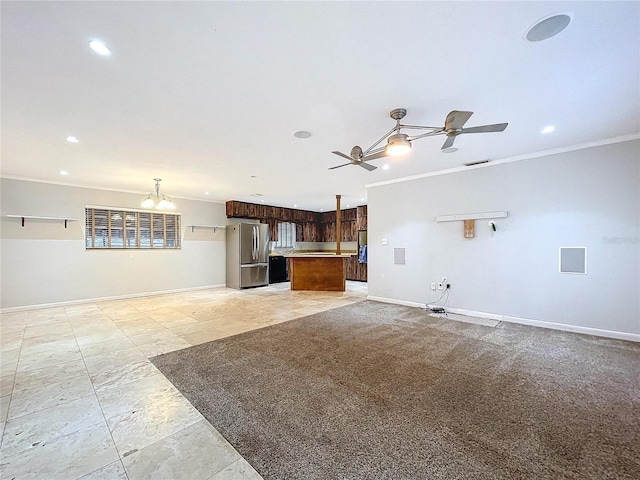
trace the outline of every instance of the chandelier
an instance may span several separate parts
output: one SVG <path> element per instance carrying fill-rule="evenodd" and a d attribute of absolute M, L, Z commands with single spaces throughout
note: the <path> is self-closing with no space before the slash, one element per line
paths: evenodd
<path fill-rule="evenodd" d="M 175 205 L 168 195 L 160 194 L 159 187 L 161 179 L 159 178 L 154 178 L 155 182 L 155 196 L 153 192 L 148 194 L 141 204 L 142 208 L 154 208 L 158 210 L 163 210 L 167 209 L 171 210 L 175 209 Z"/>

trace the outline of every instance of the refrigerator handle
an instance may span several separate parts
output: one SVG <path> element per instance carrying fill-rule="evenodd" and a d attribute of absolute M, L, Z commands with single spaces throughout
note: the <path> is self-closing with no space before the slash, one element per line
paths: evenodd
<path fill-rule="evenodd" d="M 257 260 L 258 238 L 258 231 L 256 226 L 254 224 L 253 229 L 253 253 L 252 251 L 253 260 L 255 261 Z"/>

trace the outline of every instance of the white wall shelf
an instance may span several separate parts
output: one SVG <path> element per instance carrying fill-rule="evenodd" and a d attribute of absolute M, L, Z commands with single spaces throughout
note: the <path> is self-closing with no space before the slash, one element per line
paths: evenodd
<path fill-rule="evenodd" d="M 11 214 L 7 214 L 6 217 L 13 218 L 21 218 L 23 228 L 25 225 L 25 219 L 39 220 L 48 221 L 64 221 L 64 228 L 67 228 L 67 221 L 79 221 L 75 218 L 63 217 L 41 216 L 27 215 Z"/>
<path fill-rule="evenodd" d="M 508 212 L 506 211 L 495 211 L 491 212 L 471 213 L 438 216 L 435 218 L 436 222 L 460 221 L 469 220 L 487 219 L 496 218 L 507 218 Z"/>
<path fill-rule="evenodd" d="M 187 225 L 187 227 L 191 228 L 192 233 L 193 233 L 195 229 L 212 229 L 214 234 L 215 234 L 217 229 L 223 229 L 227 228 L 225 226 L 205 225 Z"/>

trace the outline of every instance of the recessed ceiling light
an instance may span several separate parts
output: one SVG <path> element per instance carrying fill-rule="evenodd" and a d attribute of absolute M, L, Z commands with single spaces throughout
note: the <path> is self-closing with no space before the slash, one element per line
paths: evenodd
<path fill-rule="evenodd" d="M 561 13 L 550 15 L 539 20 L 526 31 L 524 37 L 526 41 L 535 42 L 543 41 L 557 35 L 561 32 L 568 26 L 572 19 L 572 13 Z"/>
<path fill-rule="evenodd" d="M 555 126 L 551 125 L 547 126 L 545 126 L 542 130 L 541 128 L 541 133 L 544 134 L 550 133 L 554 131 L 555 130 Z"/>
<path fill-rule="evenodd" d="M 447 147 L 449 148 L 442 149 L 441 152 L 444 153 L 452 153 L 457 151 L 459 149 L 456 147 Z"/>
<path fill-rule="evenodd" d="M 89 45 L 92 50 L 98 54 L 103 56 L 107 56 L 111 55 L 111 52 L 108 46 L 103 42 L 99 40 L 93 40 L 89 42 Z"/>
<path fill-rule="evenodd" d="M 320 211 L 324 211 L 323 207 L 322 209 L 321 207 Z"/>
<path fill-rule="evenodd" d="M 383 170 L 388 170 L 390 168 L 388 164 L 386 164 L 382 166 Z"/>
<path fill-rule="evenodd" d="M 365 199 L 363 198 L 361 198 L 360 201 L 365 201 Z"/>
<path fill-rule="evenodd" d="M 301 139 L 305 139 L 310 137 L 312 136 L 311 132 L 302 130 L 301 131 L 297 131 L 293 133 L 294 137 Z"/>
<path fill-rule="evenodd" d="M 208 195 L 211 193 L 207 191 L 208 192 L 203 193 L 208 196 Z"/>
<path fill-rule="evenodd" d="M 62 170 L 58 173 L 62 176 L 67 176 L 69 175 L 67 171 L 63 170 Z"/>
<path fill-rule="evenodd" d="M 77 143 L 80 141 L 74 136 L 69 136 L 65 138 L 67 139 L 66 140 L 71 143 Z"/>
<path fill-rule="evenodd" d="M 297 205 L 295 204 L 292 206 L 295 208 L 297 208 Z"/>

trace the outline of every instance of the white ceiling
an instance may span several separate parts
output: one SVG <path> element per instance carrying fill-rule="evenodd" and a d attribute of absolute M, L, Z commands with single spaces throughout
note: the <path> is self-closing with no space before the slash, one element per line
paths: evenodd
<path fill-rule="evenodd" d="M 260 202 L 250 194 L 261 193 L 264 203 L 315 210 L 335 208 L 335 194 L 343 195 L 342 206 L 365 203 L 367 184 L 456 167 L 468 162 L 502 159 L 640 132 L 640 2 L 623 2 L 251 2 L 1 2 L 2 176 L 142 193 L 153 190 L 153 177 L 162 177 L 161 191 L 176 197 L 216 201 L 237 200 Z M 344 162 L 330 151 L 348 152 L 355 143 L 367 148 L 395 125 L 387 113 L 395 107 L 407 108 L 406 124 L 442 126 L 447 113 L 454 109 L 475 111 L 466 126 L 510 122 L 506 132 L 459 136 L 456 141 L 457 153 L 440 153 L 444 136 L 419 139 L 408 157 L 373 161 L 379 168 L 372 173 L 354 165 L 331 171 L 327 168 Z M 557 12 L 573 12 L 573 21 L 566 30 L 548 41 L 533 43 L 523 40 L 524 32 L 539 19 Z M 102 38 L 112 49 L 111 57 L 99 57 L 88 48 L 89 39 Z M 296 130 L 308 130 L 314 135 L 305 141 L 292 137 Z M 540 130 L 551 123 L 557 131 L 541 136 Z M 80 144 L 65 142 L 67 135 L 77 136 Z"/>

